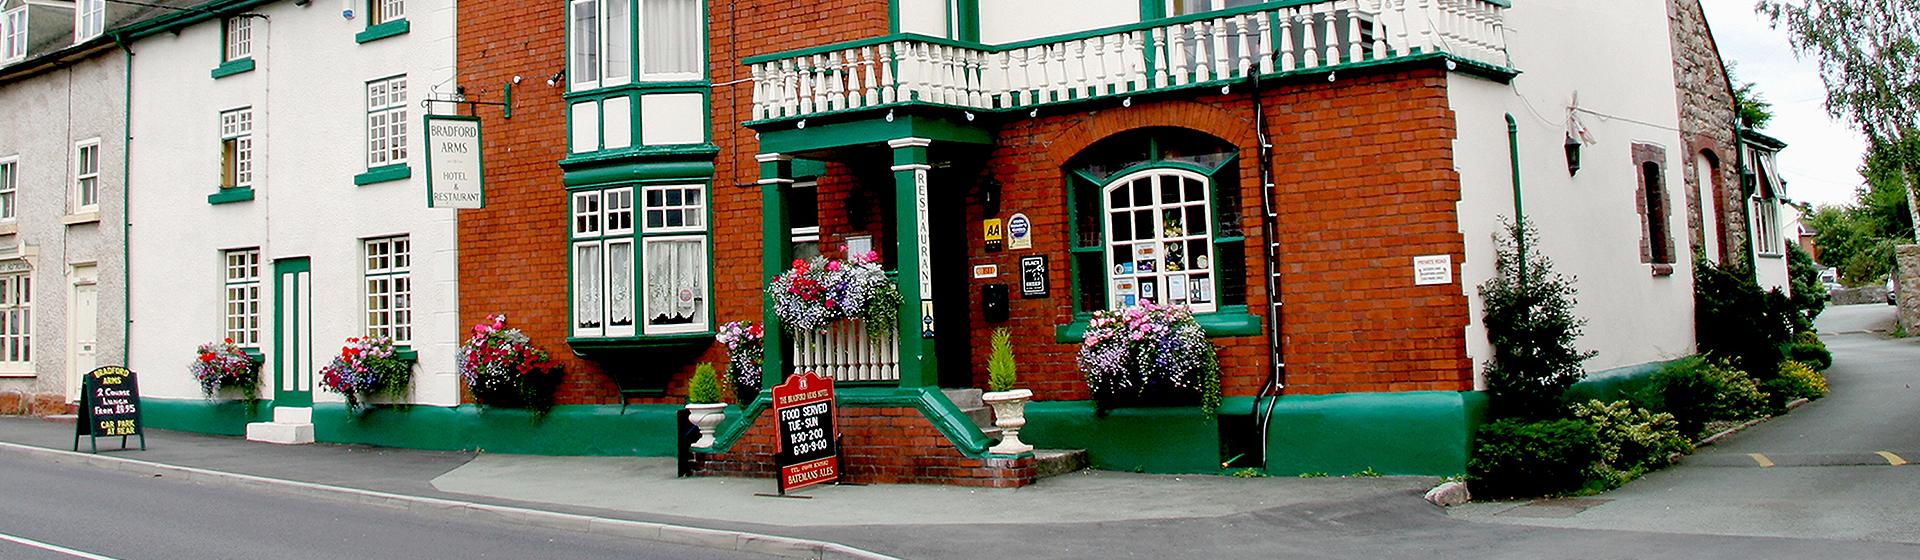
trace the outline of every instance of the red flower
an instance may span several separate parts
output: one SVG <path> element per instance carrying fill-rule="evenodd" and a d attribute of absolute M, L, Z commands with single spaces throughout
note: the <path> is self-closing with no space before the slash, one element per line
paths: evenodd
<path fill-rule="evenodd" d="M 212 362 L 215 358 L 214 354 L 210 353 L 202 353 L 199 357 L 199 361 L 204 362 Z"/>

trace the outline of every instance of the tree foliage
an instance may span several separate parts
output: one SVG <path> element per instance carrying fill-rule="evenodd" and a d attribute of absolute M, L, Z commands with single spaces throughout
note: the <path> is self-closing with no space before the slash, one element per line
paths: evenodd
<path fill-rule="evenodd" d="M 1920 159 L 1920 137 L 1898 144 L 1881 141 L 1872 143 L 1860 171 L 1866 182 L 1856 191 L 1854 204 L 1847 206 L 1826 206 L 1815 209 L 1803 222 L 1816 231 L 1815 243 L 1821 249 L 1820 264 L 1838 268 L 1842 283 L 1859 285 L 1878 281 L 1891 271 L 1894 245 L 1909 241 L 1913 226 L 1899 165 L 1906 158 Z"/>
<path fill-rule="evenodd" d="M 1793 319 L 1794 309 L 1789 297 L 1777 289 L 1769 291 L 1759 287 L 1750 269 L 1737 262 L 1716 265 L 1698 257 L 1695 262 L 1695 324 L 1697 344 L 1701 353 L 1730 361 L 1739 369 L 1764 377 L 1772 377 L 1783 357 L 1781 348 L 1792 340 L 1795 326 Z"/>
<path fill-rule="evenodd" d="M 1497 240 L 1496 275 L 1478 288 L 1484 302 L 1485 326 L 1494 355 L 1485 372 L 1493 410 L 1499 416 L 1532 419 L 1549 419 L 1564 416 L 1563 393 L 1586 375 L 1581 365 L 1596 353 L 1579 350 L 1575 345 L 1584 322 L 1574 314 L 1576 292 L 1573 279 L 1553 271 L 1552 261 L 1536 250 L 1520 258 L 1520 241 L 1537 248 L 1539 235 L 1535 229 L 1506 223 L 1507 233 Z"/>
<path fill-rule="evenodd" d="M 1920 0 L 1759 0 L 1755 8 L 1777 27 L 1784 27 L 1796 52 L 1815 58 L 1827 93 L 1826 108 L 1831 116 L 1848 120 L 1876 144 L 1911 147 L 1911 141 L 1920 140 L 1920 52 Z M 1884 151 L 1883 155 L 1898 160 L 1882 167 L 1896 179 L 1908 204 L 1908 214 L 1913 225 L 1902 237 L 1909 240 L 1920 239 L 1920 205 L 1915 205 L 1915 188 L 1920 187 L 1920 160 L 1911 148 Z"/>
<path fill-rule="evenodd" d="M 1792 308 L 1796 311 L 1792 318 L 1795 332 L 1810 332 L 1813 328 L 1813 322 L 1824 310 L 1829 299 L 1826 289 L 1819 277 L 1820 268 L 1815 265 L 1811 256 L 1797 244 L 1788 244 L 1788 251 L 1787 255 Z"/>
<path fill-rule="evenodd" d="M 1758 129 L 1763 128 L 1774 117 L 1773 106 L 1756 88 L 1756 83 L 1743 81 L 1736 76 L 1736 65 L 1729 63 L 1727 69 L 1727 79 L 1733 86 L 1733 93 L 1739 118 L 1743 125 L 1749 128 Z"/>

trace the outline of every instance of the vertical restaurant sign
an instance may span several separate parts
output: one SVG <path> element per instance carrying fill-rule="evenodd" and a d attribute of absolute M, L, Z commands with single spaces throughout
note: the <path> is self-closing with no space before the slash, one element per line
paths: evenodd
<path fill-rule="evenodd" d="M 771 389 L 777 428 L 778 450 L 775 461 L 779 469 L 778 488 L 781 494 L 812 485 L 835 482 L 839 478 L 837 440 L 834 424 L 834 388 L 832 379 L 812 372 L 805 372 L 791 376 L 784 382 Z"/>
<path fill-rule="evenodd" d="M 427 115 L 425 119 L 427 152 L 427 183 L 429 208 L 477 209 L 484 207 L 484 181 L 482 161 L 481 121 L 476 117 L 444 115 Z"/>
<path fill-rule="evenodd" d="M 930 242 L 928 190 L 928 170 L 924 165 L 914 169 L 917 240 L 917 255 L 920 296 L 922 311 L 922 338 L 934 338 L 934 321 L 932 298 L 932 280 L 930 248 Z"/>

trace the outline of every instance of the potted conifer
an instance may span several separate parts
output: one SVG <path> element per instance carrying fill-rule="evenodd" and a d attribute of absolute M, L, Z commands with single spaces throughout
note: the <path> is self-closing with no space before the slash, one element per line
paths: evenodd
<path fill-rule="evenodd" d="M 1018 433 L 1025 424 L 1024 407 L 1033 394 L 1030 390 L 1013 388 L 1017 379 L 1015 363 L 1011 351 L 1010 332 L 1005 327 L 994 329 L 991 338 L 991 350 L 988 366 L 990 391 L 982 395 L 982 400 L 993 408 L 996 426 L 1002 430 L 1003 438 L 1000 443 L 989 449 L 990 453 L 1012 455 L 1030 452 L 1034 448 L 1018 440 Z"/>
<path fill-rule="evenodd" d="M 718 377 L 713 366 L 704 362 L 698 364 L 689 385 L 686 407 L 689 411 L 689 421 L 700 431 L 700 439 L 691 445 L 696 448 L 709 448 L 716 443 L 715 436 L 716 428 L 724 418 L 726 405 L 723 401 Z"/>

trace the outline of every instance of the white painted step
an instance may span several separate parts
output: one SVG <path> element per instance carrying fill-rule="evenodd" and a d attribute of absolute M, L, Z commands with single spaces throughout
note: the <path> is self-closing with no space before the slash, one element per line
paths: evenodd
<path fill-rule="evenodd" d="M 311 407 L 275 407 L 273 411 L 273 421 L 252 423 L 247 424 L 247 440 L 281 444 L 309 444 L 315 441 Z"/>

